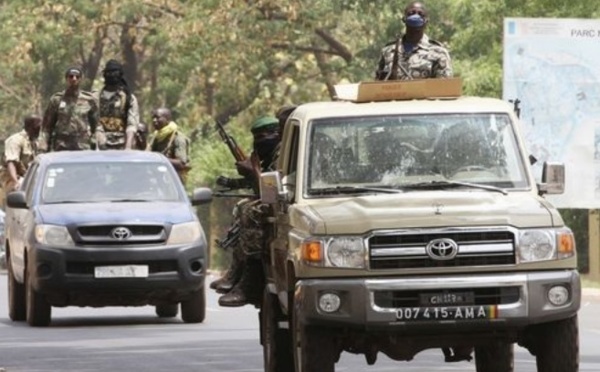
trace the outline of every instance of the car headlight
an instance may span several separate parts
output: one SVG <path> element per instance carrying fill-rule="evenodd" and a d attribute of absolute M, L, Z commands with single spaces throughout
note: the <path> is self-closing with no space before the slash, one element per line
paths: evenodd
<path fill-rule="evenodd" d="M 305 240 L 302 244 L 302 257 L 305 262 L 312 265 L 321 266 L 347 268 L 365 268 L 365 253 L 366 249 L 364 243 L 363 238 L 359 236 L 337 236 L 316 239 L 312 238 Z"/>
<path fill-rule="evenodd" d="M 172 226 L 171 231 L 167 243 L 169 245 L 190 244 L 201 238 L 202 234 L 203 234 L 201 226 L 197 220 L 192 222 L 177 224 Z"/>
<path fill-rule="evenodd" d="M 74 243 L 72 239 L 70 234 L 65 226 L 51 225 L 47 225 L 41 224 L 35 226 L 35 238 L 38 243 L 55 247 L 73 247 Z"/>
<path fill-rule="evenodd" d="M 573 233 L 567 228 L 562 228 L 557 230 L 553 229 L 546 229 L 526 230 L 520 231 L 519 235 L 518 250 L 518 255 L 521 262 L 530 262 L 543 261 L 557 259 L 563 259 L 571 257 L 575 255 L 575 245 Z"/>

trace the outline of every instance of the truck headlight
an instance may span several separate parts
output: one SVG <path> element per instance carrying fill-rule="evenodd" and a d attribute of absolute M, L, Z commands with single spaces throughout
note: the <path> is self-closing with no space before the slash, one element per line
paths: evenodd
<path fill-rule="evenodd" d="M 191 222 L 173 225 L 168 239 L 166 243 L 168 245 L 190 244 L 201 238 L 202 234 L 203 234 L 202 229 L 198 221 Z"/>
<path fill-rule="evenodd" d="M 41 224 L 35 226 L 35 239 L 38 243 L 55 247 L 73 247 L 74 243 L 66 227 L 57 225 L 47 225 Z"/>
<path fill-rule="evenodd" d="M 559 229 L 546 229 L 524 230 L 519 232 L 518 251 L 518 255 L 521 262 L 530 262 L 543 261 L 557 259 L 563 259 L 571 257 L 575 255 L 575 245 L 573 233 L 567 228 Z"/>
<path fill-rule="evenodd" d="M 366 251 L 363 238 L 359 236 L 336 236 L 334 237 L 310 238 L 305 240 L 302 244 L 302 257 L 305 263 L 312 265 L 319 266 L 347 268 L 364 268 Z"/>

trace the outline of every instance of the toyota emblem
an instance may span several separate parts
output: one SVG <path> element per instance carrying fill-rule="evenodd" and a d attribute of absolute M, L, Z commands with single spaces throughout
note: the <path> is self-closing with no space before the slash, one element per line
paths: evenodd
<path fill-rule="evenodd" d="M 124 227 L 117 227 L 112 230 L 111 234 L 114 239 L 119 240 L 125 240 L 129 239 L 132 235 L 131 231 L 128 228 Z"/>
<path fill-rule="evenodd" d="M 443 238 L 441 239 L 436 239 L 429 242 L 426 247 L 426 251 L 430 258 L 434 260 L 450 260 L 455 258 L 458 253 L 458 244 L 452 239 Z"/>

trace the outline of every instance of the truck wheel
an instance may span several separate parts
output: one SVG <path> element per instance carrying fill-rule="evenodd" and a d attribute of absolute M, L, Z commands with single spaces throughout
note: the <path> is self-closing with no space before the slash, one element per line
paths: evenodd
<path fill-rule="evenodd" d="M 475 347 L 476 372 L 514 372 L 514 344 L 506 342 L 493 342 L 493 343 Z"/>
<path fill-rule="evenodd" d="M 535 351 L 537 366 L 537 370 L 541 372 L 575 372 L 579 370 L 579 348 L 578 325 L 578 319 L 576 315 L 570 318 L 538 326 L 536 337 L 537 337 Z"/>
<path fill-rule="evenodd" d="M 25 288 L 24 284 L 18 282 L 14 276 L 14 274 L 10 260 L 7 260 L 8 274 L 8 292 L 9 312 L 9 316 L 11 320 L 16 321 L 22 321 L 26 320 L 26 297 Z"/>
<path fill-rule="evenodd" d="M 294 370 L 294 361 L 292 351 L 291 335 L 289 329 L 284 329 L 278 328 L 278 323 L 286 320 L 281 310 L 278 299 L 265 288 L 263 295 L 263 300 L 260 315 L 260 322 L 263 348 L 264 366 L 265 372 L 289 372 Z"/>
<path fill-rule="evenodd" d="M 181 302 L 181 314 L 182 318 L 185 323 L 201 323 L 204 321 L 206 312 L 206 299 L 204 286 L 198 291 L 193 293 L 189 299 Z"/>
<path fill-rule="evenodd" d="M 45 327 L 49 325 L 51 320 L 51 307 L 44 297 L 33 288 L 33 284 L 31 279 L 31 275 L 26 271 L 25 275 L 26 287 L 26 318 L 28 325 L 36 327 Z"/>
<path fill-rule="evenodd" d="M 337 358 L 334 341 L 331 333 L 326 330 L 312 326 L 301 325 L 297 320 L 296 311 L 294 308 L 294 313 L 292 318 L 293 328 L 293 352 L 294 356 L 295 372 L 334 372 Z"/>
<path fill-rule="evenodd" d="M 178 312 L 178 304 L 160 304 L 155 307 L 155 311 L 158 317 L 163 318 L 172 318 L 177 316 Z"/>

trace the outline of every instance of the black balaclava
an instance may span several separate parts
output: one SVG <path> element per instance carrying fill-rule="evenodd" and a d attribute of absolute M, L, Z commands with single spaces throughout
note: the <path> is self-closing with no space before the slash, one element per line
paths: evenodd
<path fill-rule="evenodd" d="M 104 81 L 105 79 L 105 84 L 110 85 L 123 85 L 128 86 L 123 78 L 124 72 L 122 64 L 115 60 L 112 59 L 107 62 L 105 67 L 103 71 Z"/>

